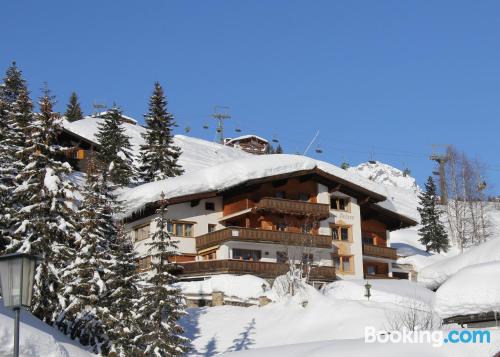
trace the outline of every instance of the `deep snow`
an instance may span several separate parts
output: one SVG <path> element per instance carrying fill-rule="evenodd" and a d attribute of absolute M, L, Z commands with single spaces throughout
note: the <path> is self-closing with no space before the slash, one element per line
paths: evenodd
<path fill-rule="evenodd" d="M 31 357 L 87 357 L 95 355 L 87 351 L 77 342 L 62 334 L 54 328 L 46 324 L 35 317 L 25 310 L 21 311 L 20 338 L 20 356 Z M 13 342 L 14 314 L 12 310 L 4 307 L 0 298 L 0 356 L 12 356 Z"/>
<path fill-rule="evenodd" d="M 498 317 L 500 320 L 500 261 L 471 265 L 460 270 L 454 274 L 440 286 L 435 295 L 434 308 L 441 318 L 470 314 L 495 311 L 499 313 Z"/>

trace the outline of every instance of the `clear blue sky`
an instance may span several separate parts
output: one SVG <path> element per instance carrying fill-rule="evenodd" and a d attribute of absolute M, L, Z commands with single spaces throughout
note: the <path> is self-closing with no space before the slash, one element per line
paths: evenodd
<path fill-rule="evenodd" d="M 0 66 L 2 73 L 13 59 L 23 70 L 35 97 L 45 80 L 58 98 L 58 109 L 63 111 L 71 90 L 78 91 L 85 112 L 90 113 L 94 101 L 120 105 L 128 115 L 142 119 L 154 81 L 159 80 L 166 90 L 170 108 L 180 124 L 179 134 L 186 125 L 192 126 L 191 135 L 214 139 L 213 120 L 209 116 L 216 104 L 230 106 L 233 118 L 227 125 L 227 136 L 235 135 L 236 125 L 245 133 L 254 133 L 269 138 L 276 134 L 287 152 L 303 151 L 317 130 L 323 154 L 311 152 L 312 156 L 339 164 L 344 160 L 354 164 L 374 158 L 401 168 L 408 166 L 421 184 L 434 167 L 427 158 L 432 150 L 431 144 L 452 144 L 490 164 L 489 177 L 497 192 L 500 180 L 499 136 L 500 120 L 500 2 L 496 1 L 240 1 L 31 1 L 15 0 L 0 3 L 1 40 L 0 45 Z M 206 121 L 212 125 L 210 131 L 201 128 Z"/>

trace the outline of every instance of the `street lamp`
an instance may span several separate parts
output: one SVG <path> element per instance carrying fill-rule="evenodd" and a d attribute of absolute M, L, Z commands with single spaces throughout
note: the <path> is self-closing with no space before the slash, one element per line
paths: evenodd
<path fill-rule="evenodd" d="M 365 285 L 364 285 L 366 293 L 365 292 L 365 297 L 367 297 L 368 301 L 371 296 L 371 288 L 372 286 L 367 280 Z"/>
<path fill-rule="evenodd" d="M 37 260 L 36 256 L 24 253 L 17 253 L 0 256 L 0 279 L 3 302 L 5 307 L 12 307 L 15 313 L 14 340 L 14 357 L 19 357 L 19 332 L 20 310 L 22 306 L 29 307 L 31 304 L 32 292 L 35 269 L 35 264 Z"/>

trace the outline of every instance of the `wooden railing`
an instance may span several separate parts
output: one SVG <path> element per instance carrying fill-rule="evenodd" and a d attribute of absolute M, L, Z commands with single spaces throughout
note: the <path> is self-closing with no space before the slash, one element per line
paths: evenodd
<path fill-rule="evenodd" d="M 363 244 L 363 255 L 390 259 L 395 260 L 397 259 L 397 253 L 396 249 L 388 247 L 372 245 L 367 244 Z"/>
<path fill-rule="evenodd" d="M 364 274 L 364 278 L 367 279 L 394 279 L 394 278 L 389 276 L 386 274 Z"/>
<path fill-rule="evenodd" d="M 262 210 L 282 213 L 287 214 L 303 215 L 310 216 L 314 216 L 318 218 L 325 218 L 329 217 L 330 209 L 328 204 L 313 203 L 309 202 L 295 200 L 291 200 L 278 198 L 264 197 L 255 206 L 258 210 Z"/>
<path fill-rule="evenodd" d="M 216 273 L 251 274 L 266 278 L 274 278 L 285 273 L 289 270 L 288 265 L 284 263 L 262 262 L 229 259 L 227 260 L 214 260 L 179 263 L 184 269 L 181 275 L 199 276 L 204 275 L 208 275 Z M 312 280 L 324 280 L 331 281 L 335 279 L 335 267 L 321 266 L 315 267 L 313 266 L 309 275 Z"/>
<path fill-rule="evenodd" d="M 280 231 L 246 228 L 234 227 L 230 227 L 203 235 L 196 237 L 196 246 L 197 250 L 206 249 L 230 240 L 237 241 L 279 243 L 284 245 L 303 246 L 308 246 L 324 248 L 332 248 L 332 238 L 327 235 L 314 235 L 302 233 L 295 233 Z"/>

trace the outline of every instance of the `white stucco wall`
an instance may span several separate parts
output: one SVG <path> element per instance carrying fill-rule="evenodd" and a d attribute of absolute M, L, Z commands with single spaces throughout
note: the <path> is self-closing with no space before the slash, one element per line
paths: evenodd
<path fill-rule="evenodd" d="M 215 197 L 208 199 L 200 200 L 198 205 L 192 207 L 190 202 L 175 204 L 168 206 L 167 218 L 176 221 L 180 221 L 193 222 L 193 238 L 171 236 L 178 241 L 178 250 L 180 254 L 196 254 L 195 237 L 204 234 L 208 233 L 208 224 L 216 224 L 216 229 L 224 228 L 217 222 L 222 216 L 222 197 Z M 155 221 L 156 215 L 152 215 L 133 222 L 126 225 L 125 229 L 130 232 L 131 236 L 135 241 L 135 235 L 134 228 L 149 223 L 150 235 L 155 231 L 156 227 Z M 134 243 L 135 249 L 139 257 L 148 255 L 149 246 L 146 244 L 151 242 L 151 238 Z M 215 211 L 205 210 L 205 202 L 213 202 L 215 206 Z"/>

